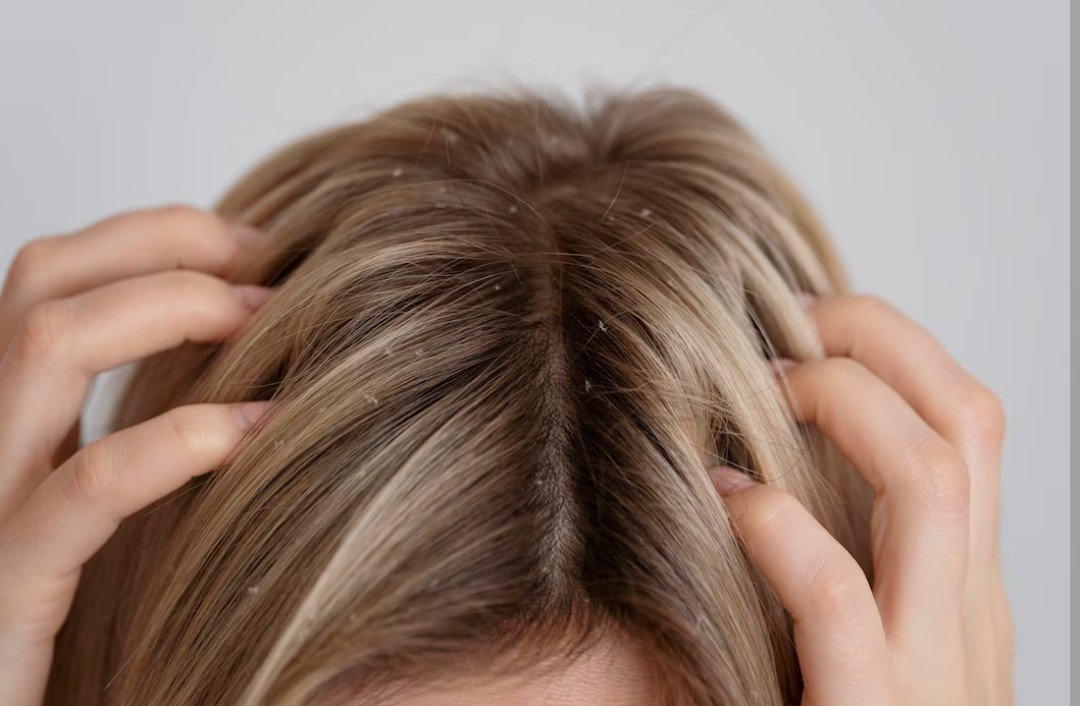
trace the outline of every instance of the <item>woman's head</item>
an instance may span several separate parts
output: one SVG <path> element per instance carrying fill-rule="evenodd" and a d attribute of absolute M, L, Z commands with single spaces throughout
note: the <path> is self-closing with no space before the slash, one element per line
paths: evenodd
<path fill-rule="evenodd" d="M 742 553 L 706 470 L 730 464 L 792 491 L 865 563 L 863 486 L 820 437 L 797 428 L 779 398 L 765 359 L 817 355 L 797 294 L 843 290 L 842 276 L 825 236 L 799 197 L 744 130 L 716 106 L 688 92 L 656 91 L 602 98 L 580 110 L 534 96 L 430 98 L 296 143 L 257 167 L 221 201 L 219 212 L 265 229 L 269 242 L 241 277 L 280 289 L 248 328 L 224 346 L 190 345 L 146 362 L 135 375 L 119 420 L 130 424 L 179 403 L 274 398 L 274 412 L 226 466 L 126 524 L 87 571 L 60 646 L 49 698 L 58 703 L 258 703 L 398 699 L 440 689 L 492 699 L 523 679 L 595 686 L 614 675 L 635 675 L 643 702 L 779 704 L 799 690 L 794 654 L 783 612 Z"/>

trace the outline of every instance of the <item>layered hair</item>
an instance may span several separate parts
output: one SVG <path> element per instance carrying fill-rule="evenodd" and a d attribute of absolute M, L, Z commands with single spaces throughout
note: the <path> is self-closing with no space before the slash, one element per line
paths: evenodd
<path fill-rule="evenodd" d="M 222 345 L 189 344 L 141 364 L 120 407 L 119 427 L 185 403 L 274 399 L 277 405 L 226 465 L 130 520 L 84 571 L 73 611 L 60 637 L 47 700 L 53 704 L 301 704 L 349 691 L 373 702 L 405 685 L 465 672 L 518 672 L 571 661 L 607 633 L 625 634 L 646 651 L 666 702 L 676 704 L 781 704 L 799 698 L 799 675 L 786 614 L 745 555 L 706 471 L 728 464 L 793 493 L 867 568 L 868 493 L 852 469 L 818 433 L 795 424 L 765 362 L 775 356 L 810 359 L 822 355 L 797 295 L 844 292 L 844 277 L 828 239 L 807 205 L 750 135 L 714 103 L 691 92 L 664 90 L 591 96 L 582 106 L 528 93 L 431 97 L 301 140 L 259 164 L 221 199 L 217 211 L 266 231 L 267 243 L 237 278 L 279 289 L 243 332 Z"/>

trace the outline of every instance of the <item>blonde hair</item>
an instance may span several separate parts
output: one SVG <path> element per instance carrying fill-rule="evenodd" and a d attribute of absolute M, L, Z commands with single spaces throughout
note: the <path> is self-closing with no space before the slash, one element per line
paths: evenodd
<path fill-rule="evenodd" d="M 306 138 L 261 163 L 225 196 L 217 210 L 267 231 L 269 244 L 239 278 L 281 287 L 245 331 L 223 345 L 187 345 L 143 363 L 131 384 L 118 423 L 127 426 L 180 403 L 274 398 L 275 410 L 226 465 L 123 524 L 115 538 L 85 569 L 72 614 L 59 640 L 47 700 L 53 704 L 298 704 L 325 697 L 343 685 L 370 696 L 453 671 L 518 670 L 572 658 L 604 632 L 621 631 L 648 649 L 668 703 L 781 704 L 797 698 L 800 688 L 788 621 L 771 592 L 745 557 L 706 471 L 724 462 L 791 491 L 868 567 L 866 487 L 820 435 L 794 424 L 764 362 L 775 355 L 804 359 L 821 355 L 796 294 L 844 291 L 843 275 L 826 236 L 804 202 L 749 135 L 719 107 L 688 91 L 656 90 L 591 98 L 582 109 L 536 95 L 440 96 L 408 103 L 361 122 Z"/>

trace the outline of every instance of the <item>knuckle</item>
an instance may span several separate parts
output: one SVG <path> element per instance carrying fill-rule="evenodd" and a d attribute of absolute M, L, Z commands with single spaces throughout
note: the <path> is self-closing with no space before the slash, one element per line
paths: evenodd
<path fill-rule="evenodd" d="M 71 324 L 70 305 L 61 299 L 36 305 L 26 314 L 21 324 L 17 338 L 15 349 L 22 358 L 32 360 L 50 357 L 56 355 L 62 347 L 65 335 Z"/>
<path fill-rule="evenodd" d="M 839 552 L 834 552 L 824 559 L 807 580 L 807 595 L 811 610 L 816 615 L 831 624 L 844 624 L 852 622 L 860 616 L 864 609 L 864 595 L 868 584 L 865 576 L 854 559 Z"/>
<path fill-rule="evenodd" d="M 935 435 L 929 437 L 920 444 L 914 455 L 912 469 L 920 503 L 930 510 L 953 514 L 966 513 L 970 500 L 970 479 L 967 465 L 961 453 L 945 441 Z"/>
<path fill-rule="evenodd" d="M 46 262 L 51 258 L 52 242 L 46 238 L 41 238 L 30 242 L 22 246 L 15 255 L 8 270 L 7 278 L 9 287 L 17 289 L 24 287 L 38 275 L 45 266 Z"/>
<path fill-rule="evenodd" d="M 852 313 L 859 317 L 873 318 L 877 318 L 895 313 L 895 307 L 884 299 L 876 295 L 862 294 L 850 296 L 848 304 Z"/>
<path fill-rule="evenodd" d="M 853 359 L 846 357 L 829 357 L 818 362 L 819 368 L 822 373 L 823 383 L 827 384 L 864 375 L 868 372 L 863 365 Z"/>
<path fill-rule="evenodd" d="M 995 393 L 980 383 L 973 383 L 963 397 L 959 411 L 959 423 L 964 432 L 982 442 L 995 445 L 1003 440 L 1006 422 L 1003 404 Z"/>
<path fill-rule="evenodd" d="M 96 442 L 85 447 L 72 457 L 68 466 L 59 478 L 60 492 L 65 500 L 74 505 L 84 505 L 97 503 L 108 497 L 115 484 L 115 466 L 105 445 Z"/>
<path fill-rule="evenodd" d="M 157 214 L 163 218 L 172 221 L 179 226 L 196 225 L 202 224 L 213 218 L 209 213 L 192 205 L 180 203 L 168 204 L 157 209 Z"/>
<path fill-rule="evenodd" d="M 227 224 L 219 215 L 187 204 L 171 204 L 157 209 L 156 215 L 168 223 L 171 231 L 183 234 L 186 239 L 202 237 L 209 233 L 222 237 L 227 231 Z"/>

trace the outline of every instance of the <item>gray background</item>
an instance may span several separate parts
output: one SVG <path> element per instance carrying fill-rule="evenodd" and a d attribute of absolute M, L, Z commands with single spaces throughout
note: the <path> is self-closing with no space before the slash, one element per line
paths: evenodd
<path fill-rule="evenodd" d="M 903 2 L 782 1 L 702 2 L 312 2 L 39 2 L 2 0 L 0 19 L 0 265 L 29 237 L 70 229 L 117 210 L 175 200 L 207 205 L 252 161 L 289 138 L 330 123 L 350 119 L 423 91 L 521 83 L 573 91 L 594 83 L 645 86 L 668 80 L 705 90 L 743 118 L 787 166 L 822 212 L 860 289 L 890 298 L 934 332 L 960 361 L 999 392 L 1010 420 L 1003 481 L 1005 566 L 1016 622 L 1018 704 L 1065 703 L 1067 691 L 1069 288 L 1069 6 L 1065 0 L 998 2 L 919 0 Z"/>

